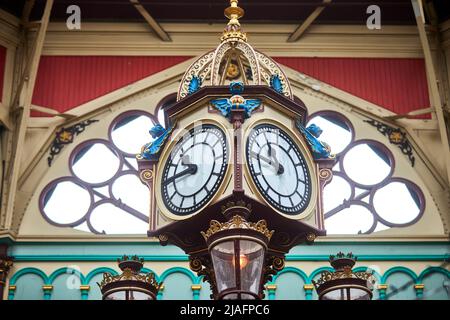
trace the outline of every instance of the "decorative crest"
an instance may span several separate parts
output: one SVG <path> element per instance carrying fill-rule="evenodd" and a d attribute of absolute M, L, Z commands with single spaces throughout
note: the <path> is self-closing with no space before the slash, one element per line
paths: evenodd
<path fill-rule="evenodd" d="M 230 82 L 230 92 L 234 95 L 229 98 L 224 98 L 211 100 L 211 104 L 220 111 L 223 116 L 230 119 L 231 112 L 232 110 L 243 109 L 245 112 L 245 117 L 249 118 L 254 110 L 258 108 L 261 104 L 261 100 L 257 99 L 247 99 L 243 98 L 240 94 L 244 91 L 244 86 L 242 82 Z"/>
<path fill-rule="evenodd" d="M 213 235 L 219 232 L 227 230 L 236 229 L 248 229 L 256 231 L 267 237 L 268 240 L 270 240 L 275 230 L 270 231 L 267 227 L 267 223 L 265 220 L 261 220 L 255 223 L 249 222 L 243 217 L 239 215 L 234 215 L 228 222 L 222 223 L 216 220 L 211 220 L 209 229 L 205 232 L 202 231 L 201 233 L 205 240 L 206 241 Z"/>

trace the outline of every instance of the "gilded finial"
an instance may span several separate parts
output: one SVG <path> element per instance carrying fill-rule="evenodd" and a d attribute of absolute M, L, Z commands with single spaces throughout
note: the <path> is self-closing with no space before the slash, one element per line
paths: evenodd
<path fill-rule="evenodd" d="M 238 6 L 238 0 L 230 0 L 230 6 L 224 10 L 224 15 L 230 20 L 224 30 L 221 39 L 222 42 L 231 39 L 235 41 L 238 40 L 247 41 L 246 35 L 243 31 L 239 22 L 239 18 L 244 17 L 244 10 Z"/>

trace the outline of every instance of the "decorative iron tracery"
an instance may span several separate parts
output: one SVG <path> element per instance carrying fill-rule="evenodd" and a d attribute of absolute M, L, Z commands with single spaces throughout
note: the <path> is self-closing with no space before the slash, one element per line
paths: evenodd
<path fill-rule="evenodd" d="M 146 223 L 150 222 L 149 221 L 148 213 L 140 211 L 123 202 L 121 198 L 114 195 L 113 188 L 114 183 L 123 176 L 130 175 L 136 176 L 139 181 L 139 173 L 137 169 L 137 165 L 134 165 L 135 159 L 135 155 L 121 150 L 113 141 L 112 133 L 116 125 L 130 117 L 146 116 L 155 124 L 159 123 L 157 117 L 145 111 L 139 110 L 131 110 L 118 115 L 111 123 L 108 130 L 108 140 L 100 139 L 91 139 L 83 142 L 76 147 L 72 152 L 69 158 L 69 167 L 71 175 L 58 178 L 50 182 L 42 191 L 39 200 L 39 205 L 40 211 L 45 220 L 53 225 L 61 227 L 76 227 L 85 223 L 90 231 L 95 234 L 105 234 L 105 230 L 97 230 L 93 225 L 91 221 L 91 216 L 95 209 L 104 204 L 111 204 L 132 216 Z M 89 193 L 90 204 L 86 212 L 78 220 L 68 223 L 59 223 L 51 219 L 45 212 L 44 208 L 55 187 L 60 183 L 65 181 L 72 182 Z M 91 147 L 96 144 L 102 144 L 108 148 L 117 158 L 119 162 L 118 169 L 110 178 L 100 182 L 87 182 L 78 177 L 74 171 L 73 165 L 77 157 L 82 157 L 83 149 Z"/>
<path fill-rule="evenodd" d="M 371 227 L 362 233 L 361 229 L 358 233 L 365 234 L 370 234 L 376 230 L 378 222 L 388 227 L 406 227 L 415 223 L 422 217 L 425 207 L 425 198 L 423 193 L 417 185 L 408 179 L 393 176 L 395 165 L 394 157 L 387 147 L 378 141 L 366 139 L 355 140 L 355 134 L 353 126 L 350 121 L 343 115 L 334 111 L 325 110 L 314 113 L 309 116 L 308 123 L 317 116 L 321 116 L 332 122 L 339 123 L 343 128 L 344 124 L 351 134 L 351 138 L 350 142 L 341 152 L 337 153 L 338 163 L 332 170 L 333 176 L 342 178 L 349 186 L 351 191 L 349 197 L 343 199 L 341 204 L 331 209 L 324 213 L 325 220 L 349 208 L 353 205 L 361 206 L 367 209 L 373 217 L 373 222 Z M 350 178 L 343 164 L 346 156 L 353 148 L 361 144 L 365 144 L 374 147 L 383 153 L 380 157 L 384 158 L 389 161 L 390 171 L 381 182 L 371 184 L 365 184 L 359 183 Z M 410 221 L 405 223 L 394 223 L 382 217 L 377 211 L 374 205 L 374 199 L 375 195 L 379 190 L 394 182 L 404 183 L 418 207 L 419 211 L 416 217 Z M 355 192 L 358 188 L 359 193 Z"/>
<path fill-rule="evenodd" d="M 345 149 L 338 153 L 339 162 L 333 170 L 333 175 L 343 179 L 350 187 L 351 192 L 349 197 L 342 199 L 342 203 L 325 213 L 325 219 L 328 219 L 353 205 L 358 205 L 367 209 L 373 216 L 373 224 L 369 229 L 361 232 L 367 234 L 373 232 L 379 223 L 389 227 L 405 227 L 413 224 L 419 220 L 423 214 L 425 206 L 424 195 L 418 186 L 411 181 L 403 178 L 393 176 L 395 165 L 394 158 L 390 151 L 382 144 L 373 140 L 355 140 L 354 128 L 349 120 L 341 114 L 333 111 L 320 111 L 309 116 L 310 120 L 317 116 L 324 116 L 337 122 L 343 123 L 351 134 L 351 140 Z M 73 152 L 72 160 L 78 150 L 95 143 L 102 143 L 118 157 L 120 165 L 116 173 L 109 179 L 100 183 L 87 183 L 76 176 L 71 168 L 72 175 L 55 179 L 45 187 L 41 194 L 39 206 L 43 217 L 51 224 L 62 227 L 76 227 L 85 222 L 91 232 L 101 234 L 103 230 L 97 230 L 90 222 L 92 211 L 102 204 L 111 204 L 146 223 L 148 222 L 148 216 L 124 203 L 120 198 L 114 197 L 112 187 L 115 181 L 125 175 L 134 175 L 139 179 L 137 168 L 133 163 L 135 155 L 120 150 L 114 143 L 112 137 L 112 132 L 116 124 L 131 116 L 145 115 L 149 117 L 153 123 L 158 123 L 157 117 L 149 113 L 138 110 L 131 110 L 121 114 L 112 121 L 108 131 L 109 140 L 97 139 L 92 139 L 84 142 L 77 146 Z M 49 191 L 59 183 L 65 181 L 72 182 L 88 192 L 91 203 L 86 213 L 79 219 L 70 223 L 58 223 L 49 218 L 44 212 L 45 200 Z M 388 175 L 378 184 L 366 185 L 356 182 L 350 178 L 343 165 L 344 158 L 352 148 L 361 144 L 374 144 L 381 151 L 389 162 L 391 169 Z M 419 212 L 414 219 L 406 223 L 394 223 L 377 213 L 374 203 L 375 193 L 392 182 L 404 183 L 410 192 L 416 196 Z M 105 186 L 108 191 L 107 196 L 97 190 Z M 85 127 L 79 126 L 77 130 L 83 131 Z M 90 123 L 98 121 L 92 119 Z"/>

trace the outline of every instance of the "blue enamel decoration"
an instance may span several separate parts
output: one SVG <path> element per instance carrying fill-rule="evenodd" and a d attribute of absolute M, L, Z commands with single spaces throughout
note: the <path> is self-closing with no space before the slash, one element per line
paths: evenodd
<path fill-rule="evenodd" d="M 188 95 L 192 94 L 200 89 L 202 83 L 202 79 L 201 78 L 197 76 L 193 76 L 189 84 L 188 89 Z"/>
<path fill-rule="evenodd" d="M 283 85 L 279 76 L 280 75 L 272 75 L 270 80 L 270 84 L 271 88 L 278 92 L 279 93 L 283 93 Z"/>
<path fill-rule="evenodd" d="M 324 142 L 319 140 L 318 138 L 321 134 L 323 132 L 321 128 L 314 124 L 312 124 L 306 128 L 302 126 L 301 122 L 298 119 L 296 122 L 296 126 L 299 131 L 305 138 L 308 144 L 313 155 L 314 159 L 331 159 L 335 157 L 335 155 L 331 153 L 331 148 L 328 144 Z"/>
<path fill-rule="evenodd" d="M 232 110 L 239 109 L 245 109 L 245 117 L 249 118 L 254 110 L 260 106 L 262 100 L 256 99 L 245 99 L 241 96 L 239 94 L 243 92 L 244 86 L 242 82 L 230 82 L 230 92 L 234 95 L 230 98 L 226 98 L 216 99 L 210 101 L 213 106 L 221 112 L 224 117 L 229 118 Z"/>
<path fill-rule="evenodd" d="M 141 153 L 137 155 L 137 159 L 145 159 L 149 160 L 155 155 L 159 153 L 159 152 L 165 144 L 167 139 L 170 135 L 175 125 L 167 129 L 166 129 L 159 124 L 154 125 L 149 131 L 150 134 L 155 140 L 144 145 L 141 150 Z"/>
<path fill-rule="evenodd" d="M 230 92 L 234 95 L 241 94 L 244 90 L 244 84 L 240 81 L 232 81 L 229 86 Z"/>

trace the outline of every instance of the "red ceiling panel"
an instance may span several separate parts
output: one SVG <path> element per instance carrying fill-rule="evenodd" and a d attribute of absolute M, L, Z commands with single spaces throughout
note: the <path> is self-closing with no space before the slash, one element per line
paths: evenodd
<path fill-rule="evenodd" d="M 401 114 L 430 106 L 425 68 L 423 59 L 371 58 L 320 58 L 280 57 L 274 59 L 278 62 L 352 94 L 379 105 L 396 113 Z M 145 56 L 141 57 L 119 56 L 43 56 L 40 63 L 36 85 L 33 98 L 33 104 L 51 108 L 63 112 L 136 81 L 191 58 L 184 56 L 167 57 L 161 56 Z M 42 113 L 33 111 L 32 116 L 49 116 Z M 428 114 L 421 118 L 429 118 Z"/>
<path fill-rule="evenodd" d="M 414 110 L 430 107 L 424 59 L 388 58 L 321 58 L 277 57 L 276 61 L 298 71 L 345 91 L 388 109 L 398 114 L 404 114 Z M 430 118 L 430 115 L 424 115 L 420 118 Z"/>
<path fill-rule="evenodd" d="M 89 101 L 153 74 L 173 66 L 190 58 L 186 56 L 41 56 L 33 97 L 32 103 L 36 105 L 51 108 L 60 112 L 64 112 Z M 33 111 L 31 116 L 49 116 L 44 113 Z"/>

